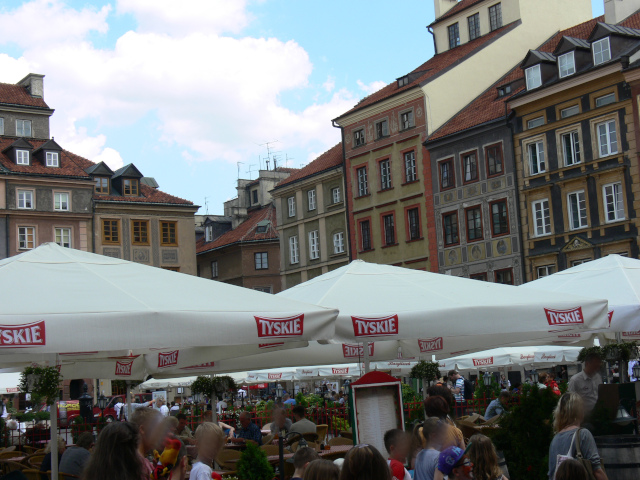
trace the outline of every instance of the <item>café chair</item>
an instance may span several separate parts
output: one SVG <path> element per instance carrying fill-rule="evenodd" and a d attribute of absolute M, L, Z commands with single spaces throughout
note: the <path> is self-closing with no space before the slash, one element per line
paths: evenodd
<path fill-rule="evenodd" d="M 339 437 L 335 437 L 331 439 L 330 439 L 328 443 L 330 446 L 347 445 L 353 445 L 353 440 L 351 439 Z"/>
<path fill-rule="evenodd" d="M 46 455 L 42 454 L 35 454 L 25 458 L 24 463 L 25 463 L 31 467 L 29 468 L 39 468 L 43 461 Z"/>
<path fill-rule="evenodd" d="M 302 434 L 302 437 L 308 442 L 318 443 L 319 436 L 317 433 L 313 433 L 309 432 L 310 433 L 306 433 Z"/>
<path fill-rule="evenodd" d="M 51 479 L 51 472 L 40 472 L 40 470 L 36 469 L 24 469 L 26 470 L 22 470 L 22 474 L 26 477 L 27 480 L 41 480 L 41 475 L 44 475 Z"/>
<path fill-rule="evenodd" d="M 318 440 L 320 443 L 324 443 L 328 432 L 328 425 L 326 424 L 316 425 L 316 432 L 318 436 Z"/>
<path fill-rule="evenodd" d="M 224 470 L 236 470 L 237 461 L 241 458 L 241 453 L 235 450 L 227 449 L 222 449 L 215 460 L 218 465 Z"/>
<path fill-rule="evenodd" d="M 18 457 L 22 457 L 25 455 L 21 452 L 17 451 L 13 450 L 14 451 L 5 451 L 1 453 L 0 454 L 0 460 L 4 460 Z"/>
<path fill-rule="evenodd" d="M 279 455 L 279 446 L 275 445 L 265 444 L 260 447 L 261 450 L 265 452 L 267 456 L 275 455 Z"/>

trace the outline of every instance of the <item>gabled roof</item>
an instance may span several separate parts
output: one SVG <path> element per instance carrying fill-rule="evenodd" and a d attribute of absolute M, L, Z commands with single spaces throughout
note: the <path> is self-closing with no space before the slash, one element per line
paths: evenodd
<path fill-rule="evenodd" d="M 0 104 L 25 106 L 32 107 L 50 109 L 43 98 L 31 96 L 25 87 L 15 84 L 0 83 Z"/>
<path fill-rule="evenodd" d="M 13 142 L 8 144 L 7 145 L 7 146 L 1 151 L 6 152 L 11 149 L 20 148 L 25 148 L 30 150 L 34 148 L 34 146 L 25 139 L 21 137 L 19 138 Z"/>
<path fill-rule="evenodd" d="M 114 172 L 111 169 L 105 162 L 101 162 L 96 164 L 93 164 L 85 170 L 87 174 L 93 175 L 112 176 Z"/>
<path fill-rule="evenodd" d="M 141 172 L 131 163 L 126 165 L 115 171 L 112 178 L 115 179 L 119 177 L 142 178 L 143 176 Z"/>
<path fill-rule="evenodd" d="M 248 212 L 248 218 L 234 229 L 227 232 L 211 242 L 206 242 L 204 238 L 200 239 L 196 242 L 196 253 L 201 254 L 235 244 L 242 243 L 277 240 L 279 238 L 276 227 L 275 206 L 271 203 L 266 206 L 255 209 Z M 264 221 L 268 221 L 268 227 L 266 233 L 258 233 L 257 230 L 258 225 L 265 225 Z"/>
<path fill-rule="evenodd" d="M 409 73 L 409 75 L 415 72 L 423 72 L 421 75 L 406 85 L 399 87 L 397 81 L 392 82 L 376 92 L 362 99 L 358 104 L 348 111 L 336 118 L 336 120 L 374 104 L 421 85 L 468 58 L 483 48 L 491 41 L 497 37 L 502 35 L 515 26 L 517 22 L 513 22 L 465 44 L 435 55 L 426 62 Z"/>
<path fill-rule="evenodd" d="M 37 148 L 34 152 L 35 153 L 42 150 L 51 151 L 62 151 L 62 148 L 57 143 L 54 139 L 50 139 L 42 144 L 41 146 Z"/>
<path fill-rule="evenodd" d="M 274 190 L 296 182 L 325 171 L 334 168 L 343 164 L 343 160 L 342 141 L 305 166 L 277 184 Z"/>
<path fill-rule="evenodd" d="M 588 38 L 589 41 L 606 36 L 611 34 L 616 35 L 629 37 L 636 38 L 640 38 L 640 30 L 622 25 L 623 24 L 615 25 L 607 24 L 602 22 L 598 22 L 596 26 L 593 30 Z"/>
<path fill-rule="evenodd" d="M 432 26 L 445 20 L 455 15 L 460 12 L 472 7 L 477 4 L 484 0 L 461 0 L 453 7 L 438 18 L 433 21 L 429 26 Z"/>
<path fill-rule="evenodd" d="M 552 53 L 535 50 L 529 50 L 529 51 L 522 62 L 520 67 L 525 68 L 526 66 L 538 64 L 539 62 L 556 63 L 556 58 Z"/>
<path fill-rule="evenodd" d="M 554 48 L 553 54 L 557 56 L 558 52 L 563 52 L 575 49 L 581 49 L 590 50 L 591 46 L 586 40 L 567 36 L 563 36 L 555 49 Z"/>

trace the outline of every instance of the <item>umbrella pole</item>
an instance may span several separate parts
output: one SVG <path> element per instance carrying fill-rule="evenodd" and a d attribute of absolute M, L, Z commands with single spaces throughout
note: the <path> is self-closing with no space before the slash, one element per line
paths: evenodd
<path fill-rule="evenodd" d="M 56 396 L 50 410 L 51 410 L 50 416 L 51 448 L 51 480 L 58 480 L 58 398 Z M 58 366 L 58 353 L 53 356 L 54 361 L 53 362 L 54 366 Z"/>
<path fill-rule="evenodd" d="M 365 369 L 365 374 L 370 372 L 370 358 L 368 346 L 368 342 L 364 342 L 363 345 L 363 350 Z"/>
<path fill-rule="evenodd" d="M 127 412 L 126 419 L 128 422 L 131 417 L 131 399 L 130 382 L 126 380 L 126 389 L 125 393 L 126 397 L 126 405 L 123 407 L 126 408 L 126 414 Z"/>

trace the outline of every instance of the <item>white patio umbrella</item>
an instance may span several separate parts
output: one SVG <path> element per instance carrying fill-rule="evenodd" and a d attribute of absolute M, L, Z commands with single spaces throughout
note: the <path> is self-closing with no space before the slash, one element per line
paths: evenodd
<path fill-rule="evenodd" d="M 300 380 L 313 380 L 336 379 L 344 379 L 361 376 L 363 369 L 361 365 L 355 364 L 345 364 L 341 365 L 331 365 L 316 367 L 309 367 L 296 369 L 296 374 Z"/>
<path fill-rule="evenodd" d="M 197 379 L 196 375 L 191 377 L 170 378 L 164 379 L 150 379 L 138 385 L 137 388 L 140 390 L 148 390 L 168 388 L 184 387 L 188 387 Z"/>
<path fill-rule="evenodd" d="M 540 346 L 538 347 L 503 347 L 445 359 L 441 361 L 441 365 L 448 365 L 449 369 L 457 368 L 461 370 L 476 369 L 482 369 L 507 366 L 510 365 L 531 365 L 576 363 L 581 347 Z"/>
<path fill-rule="evenodd" d="M 14 373 L 6 373 L 0 374 L 0 394 L 6 395 L 9 394 L 15 394 L 19 393 L 19 385 L 21 378 L 21 373 L 16 372 Z"/>
<path fill-rule="evenodd" d="M 270 370 L 254 371 L 248 372 L 244 382 L 244 384 L 266 383 L 284 381 L 294 381 L 299 379 L 295 370 L 273 369 L 275 370 Z"/>
<path fill-rule="evenodd" d="M 275 296 L 299 300 L 303 299 L 314 304 L 339 309 L 334 340 L 348 342 L 377 340 L 406 340 L 402 343 L 424 356 L 479 350 L 523 342 L 538 343 L 551 336 L 577 334 L 586 329 L 607 328 L 607 300 L 598 300 L 596 294 L 589 298 L 551 292 L 537 292 L 516 287 L 397 267 L 367 263 L 358 259 L 345 266 L 284 291 Z"/>
<path fill-rule="evenodd" d="M 609 333 L 621 333 L 623 338 L 640 338 L 640 260 L 613 254 L 602 258 L 585 263 L 524 284 L 518 287 L 525 290 L 552 291 L 561 294 L 581 295 L 607 299 L 609 304 L 610 324 Z"/>

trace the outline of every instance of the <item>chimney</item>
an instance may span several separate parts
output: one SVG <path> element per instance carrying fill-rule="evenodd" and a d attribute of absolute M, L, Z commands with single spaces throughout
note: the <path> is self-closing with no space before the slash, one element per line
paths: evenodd
<path fill-rule="evenodd" d="M 459 0 L 434 0 L 434 4 L 435 16 L 436 19 L 443 15 L 457 4 Z"/>
<path fill-rule="evenodd" d="M 605 14 L 605 23 L 610 24 L 618 24 L 637 11 L 640 10 L 640 0 L 604 0 Z"/>
<path fill-rule="evenodd" d="M 30 95 L 34 97 L 43 98 L 43 83 L 44 75 L 38 74 L 30 73 L 17 83 L 26 88 Z"/>

